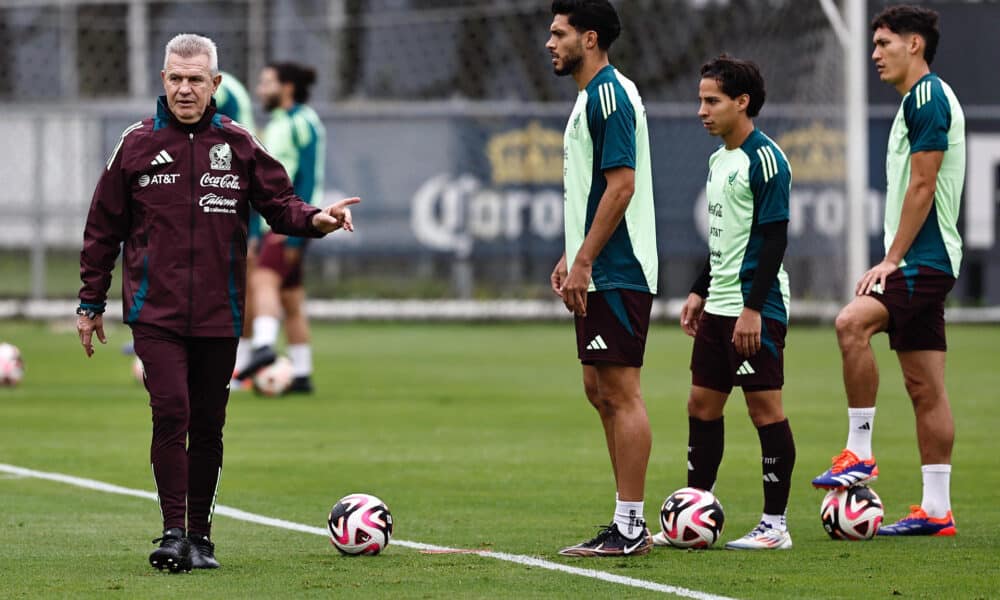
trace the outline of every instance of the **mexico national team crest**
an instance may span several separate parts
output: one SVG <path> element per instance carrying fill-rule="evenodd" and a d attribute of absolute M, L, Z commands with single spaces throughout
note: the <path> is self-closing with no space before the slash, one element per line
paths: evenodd
<path fill-rule="evenodd" d="M 231 151 L 230 146 L 226 143 L 213 145 L 209 152 L 209 156 L 212 170 L 231 170 Z"/>

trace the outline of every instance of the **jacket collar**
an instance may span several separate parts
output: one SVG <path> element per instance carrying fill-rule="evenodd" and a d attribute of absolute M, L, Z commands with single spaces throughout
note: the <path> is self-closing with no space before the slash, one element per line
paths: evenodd
<path fill-rule="evenodd" d="M 190 132 L 199 132 L 207 129 L 211 124 L 222 125 L 216 112 L 216 102 L 214 97 L 210 99 L 210 103 L 199 121 L 193 124 L 186 124 L 179 122 L 169 109 L 165 95 L 160 95 L 157 100 L 156 113 L 154 121 L 154 130 L 158 130 L 169 125 Z"/>

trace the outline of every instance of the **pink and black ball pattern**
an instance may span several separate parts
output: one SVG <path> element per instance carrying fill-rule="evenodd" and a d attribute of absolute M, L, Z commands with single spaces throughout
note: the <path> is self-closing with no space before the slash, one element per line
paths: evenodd
<path fill-rule="evenodd" d="M 377 555 L 389 544 L 393 528 L 392 516 L 386 504 L 376 497 L 368 494 L 350 494 L 340 499 L 333 507 L 328 518 L 328 526 L 331 542 L 342 555 Z"/>
<path fill-rule="evenodd" d="M 687 487 L 676 491 L 665 500 L 661 508 L 660 519 L 662 529 L 670 545 L 681 548 L 708 548 L 717 541 L 723 530 L 725 518 L 722 506 L 710 491 Z"/>
<path fill-rule="evenodd" d="M 868 486 L 855 486 L 845 489 L 831 490 L 825 497 L 821 506 L 821 517 L 824 529 L 830 537 L 836 540 L 867 540 L 875 536 L 883 520 L 883 505 L 878 495 Z"/>

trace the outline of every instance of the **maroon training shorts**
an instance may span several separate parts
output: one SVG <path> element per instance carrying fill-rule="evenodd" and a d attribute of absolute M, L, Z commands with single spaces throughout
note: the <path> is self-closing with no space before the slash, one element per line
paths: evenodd
<path fill-rule="evenodd" d="M 910 351 L 929 350 L 946 351 L 947 347 L 945 334 L 944 301 L 957 280 L 949 274 L 926 266 L 917 266 L 915 270 L 909 267 L 900 268 L 887 276 L 884 293 L 869 293 L 869 296 L 881 302 L 889 312 L 890 318 L 887 331 L 890 339 L 890 348 L 896 351 Z"/>
<path fill-rule="evenodd" d="M 614 289 L 587 293 L 587 315 L 583 317 L 577 316 L 575 320 L 578 356 L 582 364 L 613 363 L 636 367 L 642 367 L 645 345 L 650 319 L 653 295 L 649 293 L 625 289 Z"/>
<path fill-rule="evenodd" d="M 787 326 L 778 320 L 762 317 L 761 349 L 748 359 L 738 353 L 732 339 L 737 318 L 703 313 L 695 339 L 691 358 L 692 384 L 728 394 L 734 386 L 741 386 L 745 392 L 751 391 L 780 390 L 783 386 L 783 353 Z"/>
<path fill-rule="evenodd" d="M 291 289 L 303 286 L 303 273 L 301 255 L 299 260 L 292 263 L 286 261 L 284 252 L 287 236 L 273 233 L 269 231 L 264 236 L 261 242 L 260 250 L 256 264 L 256 268 L 265 268 L 276 272 L 281 278 L 281 289 Z M 303 254 L 305 250 L 305 243 L 300 248 Z"/>

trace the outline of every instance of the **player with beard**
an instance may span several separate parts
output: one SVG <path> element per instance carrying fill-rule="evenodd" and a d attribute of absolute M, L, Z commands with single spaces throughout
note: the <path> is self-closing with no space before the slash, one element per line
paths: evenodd
<path fill-rule="evenodd" d="M 255 310 L 251 356 L 238 370 L 237 379 L 244 380 L 276 360 L 275 346 L 282 312 L 284 316 L 288 353 L 292 363 L 294 377 L 287 393 L 309 393 L 313 391 L 310 331 L 305 308 L 306 293 L 303 282 L 303 257 L 306 239 L 268 232 L 262 237 L 257 265 L 249 277 Z M 274 62 L 261 71 L 256 92 L 270 119 L 262 135 L 262 141 L 270 153 L 282 163 L 292 180 L 296 193 L 310 204 L 322 198 L 325 160 L 325 129 L 315 111 L 307 105 L 310 86 L 315 82 L 316 74 L 312 68 L 290 62 Z"/>
<path fill-rule="evenodd" d="M 609 63 L 608 50 L 620 33 L 620 22 L 614 7 L 605 0 L 557 0 L 552 3 L 553 20 L 547 45 L 556 75 L 571 75 L 580 90 L 564 134 L 565 252 L 551 273 L 551 287 L 575 316 L 578 357 L 583 365 L 583 391 L 600 416 L 616 484 L 615 510 L 611 522 L 589 540 L 560 550 L 562 556 L 615 556 L 647 554 L 653 544 L 643 516 L 645 476 L 651 448 L 650 425 L 639 385 L 653 297 L 657 289 L 658 264 L 650 152 L 645 110 L 636 86 Z"/>

